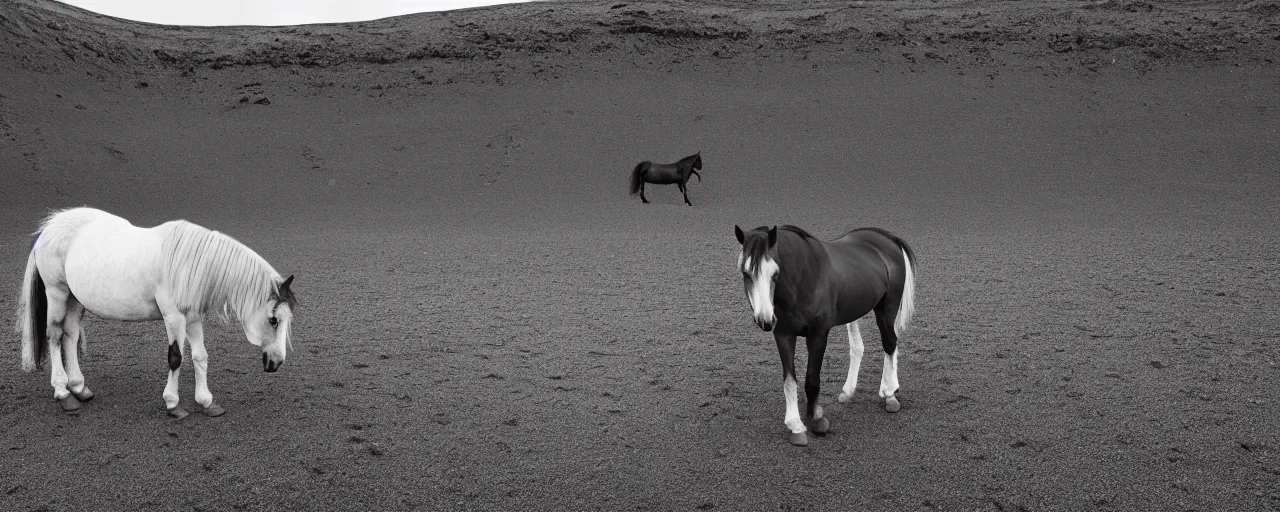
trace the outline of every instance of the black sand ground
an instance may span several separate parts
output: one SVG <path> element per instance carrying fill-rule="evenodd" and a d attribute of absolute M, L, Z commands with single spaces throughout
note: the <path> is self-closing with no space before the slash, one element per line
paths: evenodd
<path fill-rule="evenodd" d="M 0 269 L 15 293 L 0 295 L 0 309 L 13 309 L 31 231 L 49 208 L 89 204 L 147 225 L 183 217 L 233 235 L 297 279 L 296 351 L 278 374 L 261 373 L 257 351 L 231 326 L 210 327 L 210 387 L 228 415 L 169 422 L 162 411 L 165 342 L 161 325 L 89 320 L 86 377 L 99 397 L 72 416 L 50 401 L 48 373 L 20 373 L 16 334 L 0 350 L 12 370 L 0 373 L 0 504 L 3 510 L 174 509 L 984 509 L 1267 510 L 1279 508 L 1277 259 L 1280 180 L 1280 5 L 1273 2 L 1069 2 L 539 3 L 339 25 L 280 28 L 173 28 L 114 20 L 41 0 L 0 4 Z M 827 238 L 865 224 L 888 228 L 909 240 L 920 254 L 916 322 L 901 346 L 902 413 L 888 415 L 876 397 L 882 352 L 870 325 L 859 393 L 849 405 L 834 402 L 849 361 L 843 342 L 828 351 L 822 394 L 835 432 L 802 450 L 786 445 L 779 366 L 771 338 L 752 327 L 736 269 L 732 226 L 795 223 Z M 702 150 L 705 181 L 691 183 L 689 208 L 674 187 L 651 187 L 649 206 L 625 193 L 627 172 L 640 160 L 672 161 Z M 190 366 L 181 393 L 191 404 Z"/>

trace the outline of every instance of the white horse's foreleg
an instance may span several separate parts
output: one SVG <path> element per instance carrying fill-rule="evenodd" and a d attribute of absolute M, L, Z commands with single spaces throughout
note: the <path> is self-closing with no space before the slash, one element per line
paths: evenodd
<path fill-rule="evenodd" d="M 858 321 L 854 320 L 846 325 L 849 342 L 850 364 L 847 378 L 841 392 L 838 396 L 838 401 L 842 403 L 847 402 L 852 399 L 855 392 L 861 363 L 864 353 L 864 344 L 860 332 Z"/>
<path fill-rule="evenodd" d="M 84 378 L 78 361 L 79 353 L 78 349 L 82 331 L 81 324 L 84 308 L 78 301 L 69 299 L 62 328 L 64 332 L 62 345 L 64 357 L 65 370 L 68 378 L 67 385 L 70 392 L 80 401 L 87 401 L 93 397 L 92 392 L 86 387 Z"/>
<path fill-rule="evenodd" d="M 178 313 L 174 314 L 164 313 L 164 320 L 169 340 L 168 351 L 168 359 L 169 367 L 168 380 L 163 394 L 163 398 L 167 409 L 174 413 L 180 414 L 176 409 L 180 403 L 179 390 L 179 383 L 180 367 L 183 356 L 183 346 L 186 340 L 186 317 Z"/>
<path fill-rule="evenodd" d="M 207 370 L 208 356 L 204 343 L 202 323 L 198 317 L 192 321 L 188 322 L 186 326 L 188 341 L 190 347 L 195 379 L 195 401 L 203 407 L 209 407 L 213 402 L 213 397 L 208 388 L 207 377 Z"/>

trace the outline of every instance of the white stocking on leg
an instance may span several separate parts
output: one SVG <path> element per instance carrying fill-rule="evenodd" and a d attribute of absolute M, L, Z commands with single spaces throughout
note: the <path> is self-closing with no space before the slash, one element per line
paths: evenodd
<path fill-rule="evenodd" d="M 73 300 L 68 306 L 63 325 L 64 334 L 62 343 L 64 364 L 68 379 L 67 384 L 68 389 L 79 401 L 86 401 L 92 398 L 92 394 L 85 385 L 85 379 L 79 364 L 79 348 L 82 342 L 81 338 L 82 332 L 81 322 L 83 313 L 83 306 Z"/>
<path fill-rule="evenodd" d="M 897 372 L 897 353 L 891 354 L 886 354 L 884 358 L 884 363 L 883 372 L 879 395 L 886 399 L 886 409 L 890 412 L 897 412 L 900 406 L 895 396 L 894 396 L 899 387 Z"/>
<path fill-rule="evenodd" d="M 849 340 L 850 364 L 847 378 L 841 392 L 838 396 L 838 401 L 842 403 L 851 400 L 855 392 L 859 373 L 860 366 L 864 353 L 864 346 L 857 320 L 846 324 L 847 333 Z"/>
<path fill-rule="evenodd" d="M 189 342 L 195 378 L 195 401 L 203 407 L 207 408 L 213 404 L 213 398 L 208 386 L 207 378 L 208 356 L 204 342 L 202 322 L 197 320 L 187 324 L 188 344 Z"/>

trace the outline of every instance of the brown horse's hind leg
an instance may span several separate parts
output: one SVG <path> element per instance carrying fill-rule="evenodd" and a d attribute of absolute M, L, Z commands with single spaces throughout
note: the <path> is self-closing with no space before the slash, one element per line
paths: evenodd
<path fill-rule="evenodd" d="M 861 363 L 864 353 L 864 344 L 859 330 L 858 320 L 855 320 L 845 325 L 849 342 L 850 364 L 846 381 L 841 392 L 838 396 L 838 401 L 842 403 L 847 402 L 852 399 L 855 392 Z"/>
<path fill-rule="evenodd" d="M 897 304 L 889 304 L 887 300 L 882 302 L 876 309 L 876 321 L 880 332 L 885 355 L 879 396 L 885 399 L 885 407 L 888 412 L 893 413 L 900 411 L 900 404 L 894 395 L 899 387 L 897 375 L 897 368 L 898 356 L 897 349 L 898 341 L 894 323 L 897 312 Z"/>
<path fill-rule="evenodd" d="M 640 196 L 642 200 L 642 203 L 647 204 L 650 202 L 645 198 L 644 191 L 644 182 L 642 181 L 640 185 Z"/>

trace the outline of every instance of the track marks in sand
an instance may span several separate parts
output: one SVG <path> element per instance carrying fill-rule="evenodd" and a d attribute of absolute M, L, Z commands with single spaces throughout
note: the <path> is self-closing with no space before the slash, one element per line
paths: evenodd
<path fill-rule="evenodd" d="M 318 155 L 315 148 L 309 145 L 301 145 L 302 151 L 302 156 L 305 161 L 306 170 L 320 172 L 329 170 L 326 164 L 326 160 L 323 156 Z M 326 181 L 326 184 L 331 187 L 337 185 L 337 179 L 331 175 Z"/>
<path fill-rule="evenodd" d="M 513 153 L 520 150 L 524 143 L 523 129 L 516 125 L 509 125 L 506 129 L 494 136 L 485 144 L 485 148 L 491 150 L 495 155 L 496 163 L 488 167 L 486 171 L 479 174 L 485 185 L 493 185 L 503 178 L 512 167 L 514 162 Z"/>
<path fill-rule="evenodd" d="M 39 174 L 40 167 L 35 152 L 28 143 L 19 137 L 16 129 L 10 120 L 15 118 L 7 104 L 11 99 L 0 92 L 0 140 L 15 143 L 24 161 L 27 162 L 27 167 L 36 174 Z"/>
<path fill-rule="evenodd" d="M 314 148 L 308 145 L 302 145 L 303 150 L 302 155 L 307 161 L 310 169 L 321 169 L 324 159 L 316 154 Z"/>
<path fill-rule="evenodd" d="M 114 147 L 110 144 L 105 144 L 100 147 L 110 159 L 117 163 L 126 163 L 129 161 L 124 152 Z"/>
<path fill-rule="evenodd" d="M 68 196 L 66 188 L 68 182 L 53 178 L 42 163 L 37 148 L 45 146 L 46 142 L 42 136 L 40 128 L 36 127 L 31 130 L 31 137 L 23 137 L 20 133 L 20 127 L 15 125 L 14 119 L 18 119 L 9 104 L 12 99 L 4 94 L 0 94 L 0 144 L 8 145 L 12 143 L 14 150 L 14 156 L 22 160 L 29 179 L 28 183 L 51 187 L 54 194 L 59 197 L 64 197 Z M 5 190 L 19 190 L 23 187 L 5 186 Z M 79 110 L 84 108 L 80 105 L 75 105 Z M 61 99 L 61 94 L 56 96 Z"/>
<path fill-rule="evenodd" d="M 18 140 L 12 126 L 8 120 L 11 116 L 5 106 L 6 100 L 9 98 L 2 93 L 0 93 L 0 137 L 1 137 L 12 142 L 18 142 Z"/>

